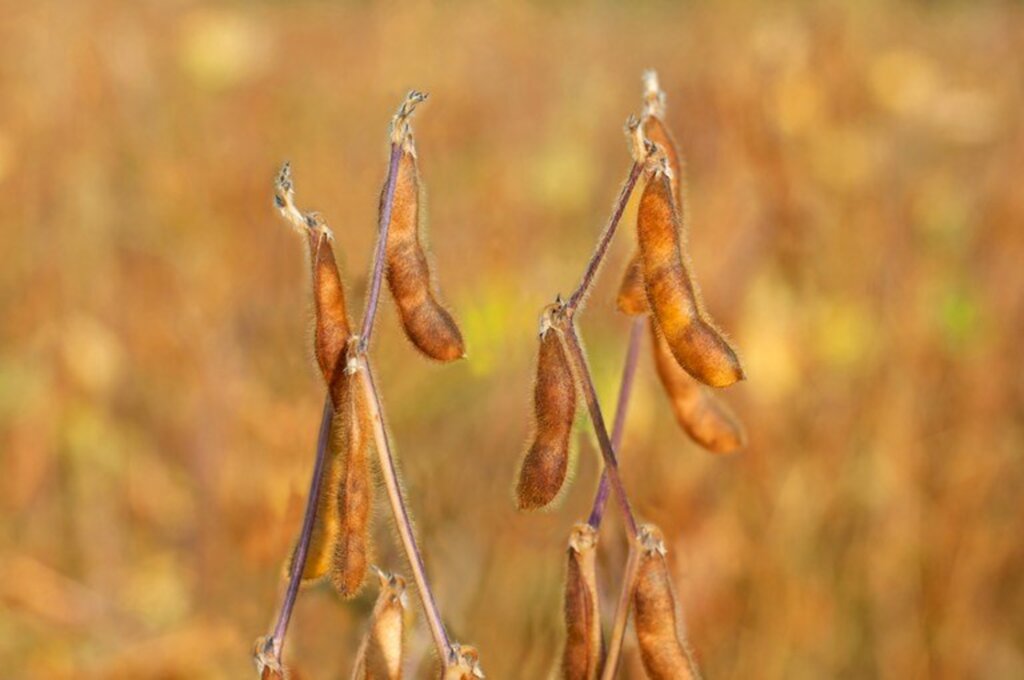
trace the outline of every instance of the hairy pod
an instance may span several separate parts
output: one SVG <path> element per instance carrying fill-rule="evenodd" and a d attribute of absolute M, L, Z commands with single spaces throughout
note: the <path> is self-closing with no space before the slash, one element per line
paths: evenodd
<path fill-rule="evenodd" d="M 319 367 L 326 383 L 330 384 L 335 374 L 337 365 L 351 336 L 343 285 L 340 278 L 332 246 L 332 236 L 320 217 L 315 215 L 307 218 L 313 226 L 308 233 L 315 318 L 314 348 Z"/>
<path fill-rule="evenodd" d="M 641 195 L 637 225 L 647 298 L 654 316 L 677 362 L 691 375 L 706 384 L 716 387 L 728 386 L 744 377 L 743 369 L 734 350 L 712 324 L 702 308 L 697 287 L 688 269 L 682 250 L 679 215 L 672 196 L 669 174 L 663 165 L 655 165 L 648 169 L 647 182 Z"/>
<path fill-rule="evenodd" d="M 562 661 L 562 677 L 566 680 L 591 680 L 599 676 L 602 653 L 601 631 L 595 562 L 597 539 L 597 532 L 590 524 L 582 523 L 574 526 L 569 541 L 564 606 L 566 638 Z"/>
<path fill-rule="evenodd" d="M 406 603 L 406 582 L 399 576 L 385 573 L 377 570 L 380 583 L 380 591 L 371 616 L 370 625 L 359 649 L 352 676 L 352 680 L 398 680 L 402 677 L 403 649 Z"/>
<path fill-rule="evenodd" d="M 302 213 L 294 204 L 294 187 L 290 163 L 285 163 L 278 174 L 275 184 L 275 203 L 282 216 L 297 232 L 305 234 L 308 244 L 315 318 L 314 350 L 320 370 L 327 385 L 331 384 L 338 362 L 351 336 L 343 285 L 338 270 L 332 246 L 333 236 L 325 221 L 316 213 Z"/>
<path fill-rule="evenodd" d="M 451 361 L 464 357 L 465 349 L 461 332 L 449 312 L 438 302 L 429 261 L 421 239 L 421 187 L 418 173 L 416 153 L 411 135 L 407 131 L 404 139 L 397 171 L 394 199 L 386 246 L 386 269 L 388 285 L 396 304 L 401 322 L 408 338 L 426 356 L 441 361 Z"/>
<path fill-rule="evenodd" d="M 476 647 L 452 643 L 450 657 L 445 664 L 441 676 L 442 680 L 478 680 L 485 677 L 479 662 L 479 655 Z"/>
<path fill-rule="evenodd" d="M 646 526 L 640 530 L 641 553 L 633 589 L 634 623 L 643 665 L 648 677 L 652 680 L 678 680 L 698 677 L 681 638 L 677 619 L 676 604 L 665 555 L 666 551 L 661 533 L 657 528 Z"/>
<path fill-rule="evenodd" d="M 713 394 L 711 390 L 694 379 L 676 363 L 670 349 L 652 319 L 650 327 L 656 370 L 661 383 L 667 394 L 676 419 L 685 432 L 700 446 L 715 453 L 728 453 L 740 448 L 746 444 L 746 433 L 742 424 L 723 401 Z"/>
<path fill-rule="evenodd" d="M 572 426 L 576 411 L 576 390 L 571 367 L 563 342 L 558 332 L 544 321 L 541 334 L 534 395 L 535 432 L 533 440 L 521 464 L 516 489 L 517 506 L 522 510 L 539 509 L 551 503 L 562 488 L 567 475 Z"/>
<path fill-rule="evenodd" d="M 639 252 L 635 252 L 626 267 L 617 297 L 617 307 L 622 313 L 632 316 L 646 315 L 649 311 L 643 277 L 643 263 Z"/>
<path fill-rule="evenodd" d="M 335 397 L 335 433 L 340 451 L 338 458 L 338 480 L 335 485 L 336 513 L 338 520 L 338 531 L 331 568 L 332 581 L 341 596 L 347 598 L 355 596 L 363 585 L 369 565 L 370 539 L 370 524 L 374 490 L 371 478 L 369 457 L 372 433 L 372 424 L 366 398 L 359 382 L 364 377 L 357 371 L 342 370 L 336 378 Z"/>

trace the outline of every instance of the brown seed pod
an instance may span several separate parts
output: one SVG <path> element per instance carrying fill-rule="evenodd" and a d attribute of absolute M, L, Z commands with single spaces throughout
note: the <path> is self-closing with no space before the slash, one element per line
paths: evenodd
<path fill-rule="evenodd" d="M 451 647 L 451 654 L 444 667 L 441 676 L 442 680 L 478 680 L 485 677 L 479 662 L 479 654 L 475 647 L 453 643 Z"/>
<path fill-rule="evenodd" d="M 386 269 L 388 285 L 395 301 L 402 324 L 409 339 L 426 356 L 441 361 L 453 361 L 465 355 L 464 341 L 458 327 L 449 312 L 438 302 L 430 264 L 420 237 L 422 226 L 421 214 L 422 192 L 417 165 L 417 157 L 412 136 L 406 121 L 411 110 L 403 106 L 394 124 L 402 148 L 397 173 L 393 205 L 386 246 Z"/>
<path fill-rule="evenodd" d="M 728 453 L 744 446 L 746 442 L 746 433 L 742 424 L 725 403 L 715 396 L 710 389 L 696 381 L 677 364 L 666 342 L 651 318 L 650 329 L 657 373 L 668 396 L 677 421 L 693 440 L 707 450 L 718 453 Z"/>
<path fill-rule="evenodd" d="M 639 252 L 634 253 L 626 267 L 617 297 L 617 308 L 625 314 L 632 316 L 647 314 L 649 310 L 643 278 L 643 265 Z"/>
<path fill-rule="evenodd" d="M 399 680 L 402 676 L 403 652 L 403 643 L 406 603 L 406 584 L 404 579 L 399 576 L 385 573 L 375 569 L 380 580 L 380 591 L 372 613 L 369 628 L 359 648 L 352 676 L 352 680 Z"/>
<path fill-rule="evenodd" d="M 714 327 L 702 307 L 697 287 L 688 269 L 682 250 L 679 215 L 673 200 L 668 172 L 663 159 L 654 158 L 647 171 L 647 181 L 641 196 L 638 217 L 638 234 L 648 301 L 659 326 L 677 362 L 691 375 L 706 384 L 716 387 L 727 386 L 743 378 L 744 374 L 736 353 L 724 338 Z"/>
<path fill-rule="evenodd" d="M 335 394 L 335 435 L 339 440 L 338 477 L 334 487 L 338 530 L 331 568 L 332 580 L 339 594 L 346 598 L 355 597 L 364 583 L 369 563 L 370 529 L 374 487 L 371 479 L 369 457 L 372 433 L 372 424 L 365 394 L 359 382 L 363 377 L 358 371 L 347 369 L 338 374 L 332 389 Z"/>
<path fill-rule="evenodd" d="M 650 70 L 644 73 L 644 108 L 641 124 L 641 128 L 645 139 L 658 145 L 664 153 L 671 173 L 670 181 L 677 208 L 681 215 L 683 206 L 682 183 L 683 175 L 682 159 L 673 136 L 664 121 L 665 107 L 665 97 L 658 84 L 657 74 Z M 620 286 L 617 303 L 619 310 L 628 315 L 640 315 L 648 312 L 649 308 L 644 287 L 642 262 L 639 250 L 633 253 L 625 271 Z M 685 224 L 680 224 L 681 229 L 685 229 Z"/>
<path fill-rule="evenodd" d="M 675 680 L 700 677 L 692 663 L 680 634 L 676 610 L 676 603 L 665 557 L 666 551 L 661 532 L 656 527 L 646 526 L 641 529 L 639 540 L 641 552 L 633 590 L 634 624 L 644 669 L 651 680 Z"/>
<path fill-rule="evenodd" d="M 601 630 L 595 564 L 596 547 L 598 538 L 596 530 L 587 523 L 574 525 L 569 541 L 564 609 L 566 632 L 566 640 L 562 660 L 562 677 L 567 680 L 590 680 L 599 676 L 602 653 Z"/>
<path fill-rule="evenodd" d="M 275 185 L 275 201 L 282 215 L 294 228 L 307 236 L 316 324 L 315 328 L 314 347 L 318 364 L 326 383 L 331 384 L 337 364 L 350 338 L 351 333 L 348 317 L 343 285 L 339 275 L 332 245 L 333 235 L 324 220 L 316 213 L 303 214 L 296 207 L 294 201 L 294 187 L 289 163 L 284 163 Z"/>
<path fill-rule="evenodd" d="M 535 428 L 534 439 L 522 462 L 516 488 L 517 506 L 522 510 L 538 509 L 550 504 L 557 496 L 566 479 L 570 454 L 569 449 L 573 422 L 576 411 L 576 389 L 568 356 L 560 336 L 545 317 L 542 325 L 534 397 Z"/>

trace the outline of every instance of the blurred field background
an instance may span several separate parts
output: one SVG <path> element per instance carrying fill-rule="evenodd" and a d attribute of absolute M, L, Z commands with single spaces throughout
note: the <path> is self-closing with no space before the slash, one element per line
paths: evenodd
<path fill-rule="evenodd" d="M 282 587 L 281 566 L 298 529 L 323 394 L 309 350 L 310 314 L 302 242 L 279 222 L 271 203 L 271 180 L 282 159 L 293 161 L 300 205 L 322 211 L 332 225 L 353 308 L 365 293 L 390 115 L 410 86 L 432 94 L 415 121 L 422 168 L 430 193 L 430 233 L 443 291 L 466 333 L 470 359 L 455 366 L 432 366 L 413 352 L 385 301 L 373 354 L 431 578 L 454 638 L 479 645 L 490 678 L 545 678 L 561 645 L 562 552 L 571 524 L 587 512 L 598 469 L 596 448 L 584 433 L 574 487 L 557 512 L 520 517 L 512 508 L 511 482 L 528 433 L 537 317 L 542 305 L 574 286 L 630 163 L 620 126 L 640 105 L 640 71 L 657 67 L 668 96 L 668 117 L 688 160 L 692 253 L 709 308 L 743 351 L 749 380 L 725 395 L 750 428 L 750 447 L 740 455 L 717 458 L 696 448 L 677 428 L 645 352 L 622 455 L 626 482 L 640 514 L 664 527 L 692 640 L 708 678 L 1024 678 L 1024 370 L 1020 347 L 1024 332 L 1024 7 L 1018 3 L 646 3 L 420 4 L 73 2 L 4 2 L 0 30 L 0 313 L 0 669 L 9 678 L 251 678 L 250 646 L 270 625 Z M 326 585 L 305 592 L 297 607 L 287 655 L 309 679 L 346 677 L 374 594 L 343 604 Z M 612 301 L 634 237 L 622 229 L 581 323 L 606 412 L 612 412 L 628 325 Z M 625 553 L 617 518 L 605 528 L 600 570 L 610 611 Z M 403 570 L 384 506 L 377 511 L 378 564 Z M 417 608 L 409 655 L 426 672 L 430 643 Z M 623 677 L 642 677 L 631 640 Z"/>

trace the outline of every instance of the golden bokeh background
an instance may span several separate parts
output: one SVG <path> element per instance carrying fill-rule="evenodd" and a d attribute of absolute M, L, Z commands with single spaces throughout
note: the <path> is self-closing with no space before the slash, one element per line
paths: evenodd
<path fill-rule="evenodd" d="M 278 220 L 271 202 L 271 181 L 282 159 L 293 161 L 300 205 L 321 210 L 331 224 L 352 307 L 365 295 L 390 115 L 410 86 L 431 92 L 416 121 L 421 167 L 430 191 L 430 237 L 442 289 L 468 338 L 469 360 L 445 367 L 423 361 L 402 336 L 389 300 L 382 309 L 373 354 L 427 566 L 453 637 L 477 645 L 490 678 L 546 678 L 561 645 L 562 552 L 571 524 L 585 515 L 599 467 L 593 440 L 582 427 L 575 483 L 557 511 L 524 517 L 513 510 L 511 481 L 529 431 L 536 323 L 541 306 L 575 285 L 630 162 L 620 126 L 640 105 L 640 73 L 656 67 L 668 96 L 668 117 L 687 157 L 691 248 L 708 307 L 742 350 L 749 380 L 724 395 L 748 425 L 751 443 L 739 456 L 717 457 L 699 450 L 677 428 L 645 352 L 622 453 L 625 480 L 639 514 L 665 529 L 677 589 L 694 647 L 709 678 L 1024 677 L 1024 369 L 1020 344 L 1024 334 L 1024 6 L 1013 2 L 712 3 L 227 3 L 42 1 L 4 4 L 0 31 L 0 451 L 0 675 L 13 678 L 254 678 L 248 651 L 276 613 L 282 565 L 299 525 L 323 393 L 312 359 L 303 243 Z M 346 678 L 374 593 L 343 603 L 326 585 L 303 591 L 287 651 L 304 678 Z M 632 248 L 630 208 L 581 326 L 606 412 L 612 412 L 629 323 L 612 304 L 620 272 Z M 612 608 L 624 557 L 621 525 L 611 512 L 599 565 L 604 602 Z M 404 570 L 380 491 L 376 523 L 378 564 Z M 408 659 L 426 675 L 431 645 L 417 606 Z M 642 677 L 631 640 L 623 677 Z"/>

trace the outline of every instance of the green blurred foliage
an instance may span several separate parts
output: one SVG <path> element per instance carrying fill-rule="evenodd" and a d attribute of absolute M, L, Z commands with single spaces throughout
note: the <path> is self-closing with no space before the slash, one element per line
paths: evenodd
<path fill-rule="evenodd" d="M 454 637 L 478 645 L 490 678 L 546 678 L 560 648 L 562 553 L 571 524 L 585 514 L 599 469 L 591 438 L 582 436 L 575 484 L 555 512 L 520 517 L 512 508 L 512 479 L 528 433 L 536 328 L 540 307 L 575 284 L 629 163 L 620 125 L 640 104 L 640 72 L 655 66 L 668 96 L 668 117 L 688 160 L 690 245 L 709 309 L 743 352 L 750 380 L 725 394 L 751 431 L 748 450 L 722 459 L 699 450 L 677 429 L 645 356 L 622 452 L 625 480 L 639 514 L 663 526 L 689 633 L 709 678 L 935 677 L 1011 678 L 1024 676 L 1024 543 L 1020 539 L 1024 441 L 1024 194 L 1018 185 L 1024 161 L 1024 17 L 1019 3 L 461 4 L 90 2 L 5 3 L 0 31 L 0 330 L 0 669 L 13 678 L 247 678 L 251 641 L 268 627 L 282 587 L 281 568 L 299 523 L 323 391 L 312 364 L 303 244 L 275 218 L 270 181 L 283 158 L 293 161 L 300 203 L 327 215 L 354 307 L 365 293 L 390 114 L 410 86 L 432 93 L 416 122 L 421 166 L 430 191 L 431 237 L 442 290 L 465 328 L 470 359 L 447 368 L 416 357 L 385 303 L 373 351 L 408 494 L 437 594 Z M 373 595 L 344 604 L 326 587 L 314 587 L 298 604 L 288 655 L 309 678 L 346 677 Z M 604 406 L 611 412 L 629 324 L 611 304 L 633 238 L 624 227 L 581 322 Z M 602 599 L 610 612 L 626 551 L 614 514 L 602 537 Z M 403 568 L 383 506 L 375 522 L 380 565 Z M 409 659 L 424 669 L 430 641 L 417 615 Z M 640 677 L 635 647 L 628 644 L 625 674 Z"/>

